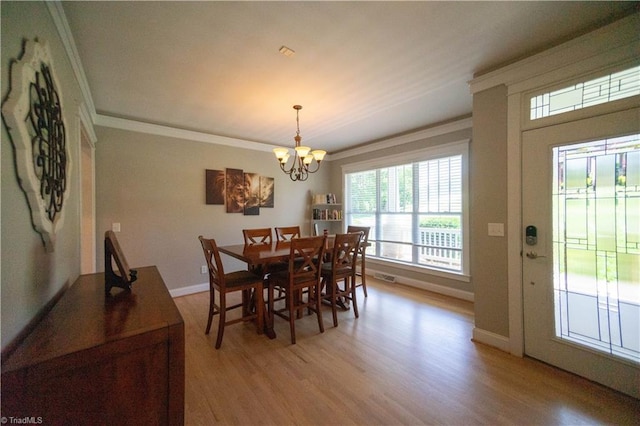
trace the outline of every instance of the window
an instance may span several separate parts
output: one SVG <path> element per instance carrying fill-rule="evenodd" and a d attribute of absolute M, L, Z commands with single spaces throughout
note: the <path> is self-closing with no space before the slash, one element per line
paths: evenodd
<path fill-rule="evenodd" d="M 530 119 L 534 120 L 546 117 L 613 101 L 633 96 L 640 94 L 640 67 L 634 67 L 629 69 L 580 83 L 551 92 L 545 93 L 532 97 L 530 101 Z"/>
<path fill-rule="evenodd" d="M 465 141 L 364 164 L 347 166 L 344 171 L 345 193 L 345 217 L 347 225 L 367 226 L 371 227 L 369 239 L 371 245 L 367 250 L 368 256 L 465 276 L 468 272 L 467 249 L 466 178 L 468 143 Z"/>

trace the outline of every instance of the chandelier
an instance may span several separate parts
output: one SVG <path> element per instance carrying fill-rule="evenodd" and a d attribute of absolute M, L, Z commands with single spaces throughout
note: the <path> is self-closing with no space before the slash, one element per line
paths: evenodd
<path fill-rule="evenodd" d="M 280 147 L 273 149 L 274 153 L 280 165 L 281 170 L 290 177 L 291 181 L 305 181 L 308 177 L 309 173 L 314 173 L 319 170 L 321 161 L 325 158 L 326 151 L 322 150 L 311 150 L 311 148 L 306 146 L 301 146 L 302 137 L 300 136 L 299 123 L 299 112 L 302 107 L 301 105 L 294 105 L 293 107 L 296 111 L 297 132 L 294 138 L 295 142 L 293 157 L 293 161 L 289 167 L 287 167 L 288 161 L 291 156 L 288 148 Z M 312 166 L 314 159 L 316 164 Z"/>

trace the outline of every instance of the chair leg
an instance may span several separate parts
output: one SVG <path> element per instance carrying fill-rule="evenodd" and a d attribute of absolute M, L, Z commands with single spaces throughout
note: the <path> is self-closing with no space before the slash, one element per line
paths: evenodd
<path fill-rule="evenodd" d="M 302 315 L 303 308 L 299 307 L 301 305 L 302 301 L 302 291 L 303 290 L 299 289 L 294 292 L 295 296 L 295 301 L 294 305 L 296 306 L 296 315 L 298 319 L 302 319 L 303 313 Z"/>
<path fill-rule="evenodd" d="M 264 330 L 264 301 L 263 297 L 264 297 L 262 288 L 258 289 L 255 289 L 253 293 L 255 295 L 255 299 L 256 306 L 255 310 L 257 327 L 257 334 L 263 334 Z"/>
<path fill-rule="evenodd" d="M 214 313 L 215 301 L 215 291 L 212 287 L 210 290 L 210 301 L 207 326 L 205 332 L 205 334 L 209 334 L 211 326 Z"/>
<path fill-rule="evenodd" d="M 336 288 L 338 284 L 336 283 L 338 282 L 334 282 L 330 283 L 330 287 L 331 285 L 330 294 L 331 302 L 334 328 L 338 326 L 337 313 L 337 294 Z"/>
<path fill-rule="evenodd" d="M 351 277 L 351 287 L 350 285 L 351 300 L 355 316 L 358 319 L 359 315 L 356 297 L 356 288 L 355 275 Z M 364 274 L 363 277 L 364 279 Z"/>
<path fill-rule="evenodd" d="M 291 339 L 291 343 L 294 344 L 296 343 L 295 332 L 295 318 L 294 313 L 298 310 L 296 304 L 294 304 L 294 298 L 297 297 L 295 290 L 294 292 L 287 290 L 287 302 L 289 314 L 290 329 Z"/>
<path fill-rule="evenodd" d="M 267 310 L 268 320 L 270 324 L 270 327 L 273 327 L 274 323 L 274 313 L 273 315 L 274 309 L 274 289 L 273 285 L 269 285 L 268 287 L 267 298 Z"/>
<path fill-rule="evenodd" d="M 218 349 L 220 348 L 222 341 L 226 319 L 226 295 L 221 293 L 220 295 L 219 314 L 219 321 L 217 338 L 215 348 Z"/>
<path fill-rule="evenodd" d="M 242 315 L 243 317 L 247 316 L 251 314 L 255 304 L 255 299 L 254 292 L 250 289 L 242 290 Z"/>
<path fill-rule="evenodd" d="M 361 284 L 363 288 L 364 296 L 368 297 L 367 289 L 366 284 L 365 264 L 365 258 L 363 254 L 361 262 Z"/>
<path fill-rule="evenodd" d="M 320 287 L 319 282 L 317 285 L 309 289 L 309 297 L 311 297 L 312 288 L 314 292 L 313 296 L 315 300 L 315 312 L 318 318 L 319 329 L 321 333 L 324 333 L 324 327 L 322 314 L 321 309 L 321 302 Z"/>

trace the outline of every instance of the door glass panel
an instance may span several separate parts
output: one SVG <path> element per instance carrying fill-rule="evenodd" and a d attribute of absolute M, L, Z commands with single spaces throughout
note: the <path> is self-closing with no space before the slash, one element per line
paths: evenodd
<path fill-rule="evenodd" d="M 534 96 L 530 100 L 530 119 L 534 120 L 601 104 L 633 96 L 640 94 L 640 67 L 634 66 L 632 68 L 586 81 L 551 92 L 544 93 Z"/>
<path fill-rule="evenodd" d="M 554 147 L 553 218 L 554 293 L 556 337 L 574 342 L 620 357 L 640 362 L 640 135 L 632 135 L 593 142 Z"/>

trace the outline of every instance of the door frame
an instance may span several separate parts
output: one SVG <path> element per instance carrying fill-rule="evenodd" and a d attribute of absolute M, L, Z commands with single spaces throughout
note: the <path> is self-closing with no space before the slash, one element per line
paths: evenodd
<path fill-rule="evenodd" d="M 508 234 L 507 241 L 508 257 L 507 261 L 508 277 L 509 331 L 509 352 L 518 356 L 524 356 L 524 340 L 523 279 L 523 258 L 521 253 L 523 236 L 522 209 L 522 138 L 524 131 L 601 116 L 614 112 L 627 110 L 637 106 L 640 101 L 640 95 L 570 113 L 566 113 L 561 116 L 551 117 L 556 120 L 547 120 L 542 126 L 522 126 L 522 113 L 528 115 L 529 111 L 526 103 L 530 98 L 531 91 L 525 93 L 519 92 L 508 96 L 507 185 L 507 228 Z"/>
<path fill-rule="evenodd" d="M 637 13 L 612 24 L 498 71 L 478 78 L 471 82 L 474 93 L 499 85 L 506 85 L 507 89 L 507 260 L 509 336 L 505 346 L 512 355 L 523 357 L 524 349 L 523 271 L 521 250 L 523 234 L 522 221 L 522 133 L 526 130 L 626 109 L 639 103 L 638 96 L 538 120 L 534 124 L 529 119 L 529 106 L 527 102 L 532 92 L 581 78 L 588 79 L 589 75 L 639 63 L 640 51 L 640 41 L 637 36 L 628 38 L 628 34 L 636 34 L 640 19 L 640 14 Z"/>
<path fill-rule="evenodd" d="M 79 210 L 80 230 L 79 248 L 80 258 L 80 273 L 84 274 L 96 272 L 97 259 L 96 216 L 96 202 L 95 193 L 96 189 L 95 174 L 95 150 L 97 138 L 94 131 L 89 114 L 83 103 L 79 108 L 78 115 L 78 150 L 77 154 L 79 161 L 78 185 L 80 196 L 80 206 Z"/>

